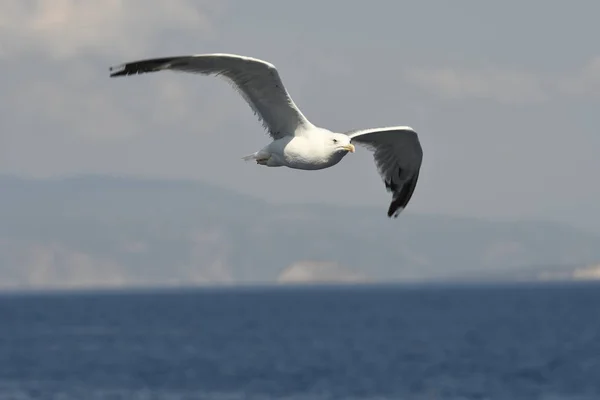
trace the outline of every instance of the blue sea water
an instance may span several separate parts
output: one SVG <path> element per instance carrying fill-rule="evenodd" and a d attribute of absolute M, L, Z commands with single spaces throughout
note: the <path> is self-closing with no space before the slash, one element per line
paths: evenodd
<path fill-rule="evenodd" d="M 37 399 L 83 400 L 198 399 L 312 399 L 501 400 L 600 400 L 600 285 L 573 285 L 459 287 L 337 287 L 270 289 L 225 289 L 167 292 L 0 295 L 0 399 L 22 400 Z"/>

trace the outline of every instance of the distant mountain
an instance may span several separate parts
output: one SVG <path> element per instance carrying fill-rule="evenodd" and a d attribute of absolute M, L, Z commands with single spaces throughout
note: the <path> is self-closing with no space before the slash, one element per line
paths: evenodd
<path fill-rule="evenodd" d="M 408 210 L 396 220 L 388 220 L 381 208 L 342 207 L 330 205 L 272 205 L 264 201 L 205 183 L 91 176 L 49 180 L 34 180 L 0 176 L 0 288 L 25 288 L 254 283 L 396 281 L 465 278 L 506 273 L 533 271 L 532 266 L 547 265 L 586 266 L 600 263 L 600 237 L 559 223 L 539 222 L 497 222 L 457 217 L 414 215 Z"/>
<path fill-rule="evenodd" d="M 584 280 L 582 281 L 595 280 L 600 280 L 600 263 L 593 263 L 584 265 L 580 264 L 570 265 L 546 265 L 530 266 L 526 268 L 511 268 L 483 271 L 471 271 L 464 273 L 455 274 L 449 278 L 443 280 L 447 282 L 476 283 L 485 283 L 489 282 L 498 283 L 503 282 L 507 283 L 514 282 L 534 282 L 557 281 Z"/>

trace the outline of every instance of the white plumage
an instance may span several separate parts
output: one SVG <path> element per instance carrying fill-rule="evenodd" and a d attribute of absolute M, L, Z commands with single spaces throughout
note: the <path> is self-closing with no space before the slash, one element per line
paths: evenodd
<path fill-rule="evenodd" d="M 273 140 L 262 149 L 243 158 L 247 160 L 256 160 L 257 164 L 273 167 L 283 166 L 302 170 L 316 170 L 330 167 L 340 162 L 347 153 L 355 151 L 354 142 L 373 151 L 376 167 L 385 184 L 388 191 L 392 192 L 393 198 L 388 210 L 388 216 L 396 217 L 406 207 L 415 189 L 422 161 L 422 149 L 416 132 L 408 126 L 402 126 L 357 130 L 344 133 L 336 133 L 313 125 L 300 111 L 285 88 L 275 66 L 265 61 L 249 57 L 229 54 L 200 54 L 149 59 L 131 62 L 110 68 L 111 77 L 124 76 L 166 70 L 221 76 L 228 80 L 249 104 Z"/>

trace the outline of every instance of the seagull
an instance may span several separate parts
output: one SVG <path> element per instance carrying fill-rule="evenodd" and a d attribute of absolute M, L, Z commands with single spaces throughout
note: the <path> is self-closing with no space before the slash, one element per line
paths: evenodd
<path fill-rule="evenodd" d="M 312 124 L 303 114 L 293 101 L 283 84 L 276 66 L 266 61 L 241 55 L 216 53 L 177 56 L 147 59 L 129 62 L 110 68 L 110 77 L 119 77 L 167 70 L 205 75 L 220 76 L 230 83 L 249 105 L 273 141 L 260 150 L 244 157 L 245 161 L 255 160 L 257 164 L 269 167 L 285 167 L 303 170 L 318 170 L 331 167 L 339 163 L 349 152 L 354 153 L 356 144 L 372 151 L 377 171 L 384 182 L 387 191 L 392 193 L 392 200 L 386 216 L 396 218 L 407 205 L 412 196 L 416 186 L 422 161 L 422 149 L 416 132 L 410 126 L 395 126 L 354 130 L 342 133 L 334 132 Z"/>

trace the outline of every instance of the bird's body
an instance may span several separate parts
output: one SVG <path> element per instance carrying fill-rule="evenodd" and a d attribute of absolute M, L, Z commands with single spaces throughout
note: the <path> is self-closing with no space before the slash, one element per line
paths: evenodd
<path fill-rule="evenodd" d="M 321 139 L 335 134 L 332 132 L 316 127 L 293 136 L 287 135 L 280 139 L 275 140 L 254 154 L 244 157 L 245 160 L 255 159 L 258 164 L 273 167 L 284 166 L 289 168 L 307 170 L 317 170 L 327 168 L 339 163 L 346 154 L 350 151 L 354 151 L 354 145 L 350 146 L 349 139 L 346 137 L 339 138 L 338 144 L 332 142 L 331 144 Z"/>
<path fill-rule="evenodd" d="M 393 199 L 388 210 L 388 216 L 396 216 L 405 208 L 415 189 L 422 160 L 422 150 L 416 132 L 409 127 L 403 126 L 359 130 L 343 133 L 338 133 L 313 125 L 296 106 L 283 85 L 276 68 L 270 63 L 253 58 L 228 54 L 205 54 L 149 59 L 127 63 L 111 69 L 111 77 L 122 76 L 167 70 L 223 76 L 236 88 L 258 116 L 274 141 L 260 150 L 242 158 L 246 160 L 255 160 L 257 164 L 272 167 L 284 167 L 306 170 L 319 170 L 336 165 L 350 152 L 356 151 L 353 142 L 373 150 L 377 168 L 385 183 L 387 190 L 393 192 Z"/>

